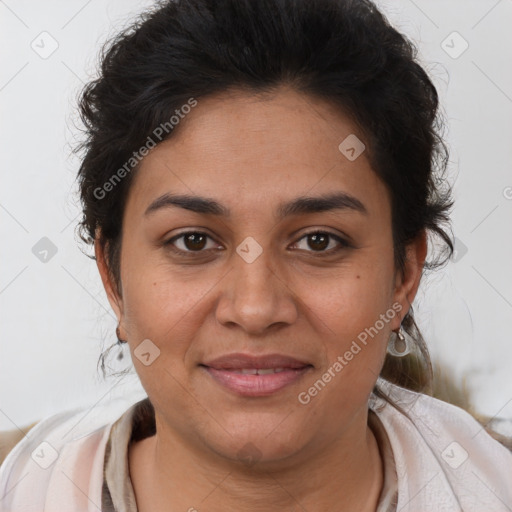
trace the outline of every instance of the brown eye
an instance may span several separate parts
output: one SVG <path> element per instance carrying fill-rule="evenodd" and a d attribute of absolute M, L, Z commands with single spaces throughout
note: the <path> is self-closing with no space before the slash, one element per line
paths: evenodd
<path fill-rule="evenodd" d="M 315 249 L 316 250 L 323 250 L 327 248 L 329 244 L 329 235 L 328 235 L 321 233 L 316 233 L 308 236 L 309 241 L 308 242 L 310 247 Z"/>
<path fill-rule="evenodd" d="M 323 231 L 315 231 L 304 235 L 296 244 L 298 246 L 301 240 L 307 239 L 306 246 L 308 247 L 298 247 L 299 249 L 303 249 L 309 252 L 333 253 L 350 246 L 350 244 L 340 237 L 332 233 Z M 338 243 L 338 249 L 335 242 L 333 245 L 333 241 Z"/>
<path fill-rule="evenodd" d="M 196 233 L 192 233 L 184 235 L 184 243 L 187 248 L 191 250 L 199 250 L 203 249 L 206 244 L 206 237 L 204 234 Z"/>
<path fill-rule="evenodd" d="M 169 246 L 174 251 L 183 253 L 202 252 L 206 248 L 208 239 L 212 240 L 211 237 L 205 233 L 201 232 L 185 232 L 174 237 L 164 243 L 165 246 Z M 209 249 L 213 247 L 208 247 Z"/>

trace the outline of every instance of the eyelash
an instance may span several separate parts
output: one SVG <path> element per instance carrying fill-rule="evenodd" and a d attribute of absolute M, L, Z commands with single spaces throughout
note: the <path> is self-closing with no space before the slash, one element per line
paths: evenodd
<path fill-rule="evenodd" d="M 310 250 L 305 252 L 318 253 L 316 254 L 328 256 L 335 254 L 344 249 L 352 247 L 352 245 L 340 236 L 328 231 L 316 230 L 303 234 L 296 243 L 309 236 L 321 234 L 326 235 L 331 238 L 336 240 L 341 246 L 341 247 L 336 248 L 325 251 L 316 251 Z M 194 234 L 203 235 L 213 240 L 211 236 L 204 232 L 198 231 L 187 231 L 175 236 L 163 243 L 164 246 L 180 256 L 189 257 L 209 251 L 204 249 L 196 251 L 178 249 L 172 244 L 177 240 L 184 238 L 187 235 Z"/>

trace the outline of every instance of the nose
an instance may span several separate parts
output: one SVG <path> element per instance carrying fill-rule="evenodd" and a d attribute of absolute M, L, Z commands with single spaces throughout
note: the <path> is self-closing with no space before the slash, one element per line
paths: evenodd
<path fill-rule="evenodd" d="M 217 302 L 216 315 L 217 319 L 222 325 L 232 328 L 239 325 L 247 334 L 260 335 L 266 333 L 269 329 L 292 324 L 296 321 L 298 313 L 293 291 L 287 281 L 285 273 L 279 271 L 277 265 L 273 262 L 270 250 L 265 250 L 252 262 L 247 261 L 237 253 L 233 254 L 233 268 L 222 281 L 220 300 Z"/>

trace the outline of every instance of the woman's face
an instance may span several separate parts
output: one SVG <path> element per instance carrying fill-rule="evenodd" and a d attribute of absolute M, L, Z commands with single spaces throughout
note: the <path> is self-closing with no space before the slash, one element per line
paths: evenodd
<path fill-rule="evenodd" d="M 416 293 L 425 254 L 424 238 L 408 247 L 408 266 L 404 277 L 394 270 L 390 199 L 384 185 L 372 170 L 358 140 L 364 138 L 350 120 L 327 103 L 284 88 L 264 101 L 247 94 L 224 94 L 202 99 L 183 120 L 172 138 L 158 145 L 142 162 L 132 185 L 124 212 L 121 260 L 122 297 L 115 295 L 106 273 L 103 256 L 96 244 L 99 267 L 111 303 L 119 318 L 122 337 L 128 341 L 137 373 L 156 410 L 157 431 L 178 437 L 192 447 L 230 459 L 254 458 L 271 463 L 287 457 L 306 457 L 329 445 L 343 433 L 360 432 L 367 413 L 367 399 L 380 372 L 391 330 L 397 329 Z M 287 362 L 280 364 L 286 371 L 265 375 L 244 375 L 227 368 L 214 370 L 204 367 L 214 359 L 236 353 L 257 356 L 276 354 L 297 359 L 305 369 L 291 369 Z M 167 194 L 215 201 L 216 208 L 186 208 L 158 199 Z M 327 203 L 313 201 L 332 197 Z"/>

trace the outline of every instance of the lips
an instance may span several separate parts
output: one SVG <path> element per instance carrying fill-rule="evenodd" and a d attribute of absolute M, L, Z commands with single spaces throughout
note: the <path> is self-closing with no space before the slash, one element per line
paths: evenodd
<path fill-rule="evenodd" d="M 201 365 L 220 370 L 224 370 L 240 372 L 251 370 L 265 370 L 272 370 L 276 373 L 289 369 L 301 369 L 312 365 L 308 362 L 284 355 L 280 354 L 270 354 L 262 356 L 256 356 L 240 353 L 231 353 L 203 363 Z M 262 372 L 262 374 L 267 373 L 271 372 Z M 254 374 L 254 372 L 249 373 Z"/>
<path fill-rule="evenodd" d="M 266 369 L 262 368 L 254 368 L 232 369 L 226 369 L 223 371 L 228 371 L 236 373 L 247 375 L 264 375 L 283 372 L 283 371 L 290 370 L 290 368 L 279 367 L 277 368 L 270 368 Z"/>
<path fill-rule="evenodd" d="M 263 397 L 271 395 L 287 387 L 298 383 L 313 367 L 311 363 L 288 356 L 279 354 L 271 354 L 263 356 L 253 356 L 246 354 L 236 353 L 227 355 L 208 361 L 201 365 L 212 378 L 225 389 L 240 396 L 249 397 Z"/>

